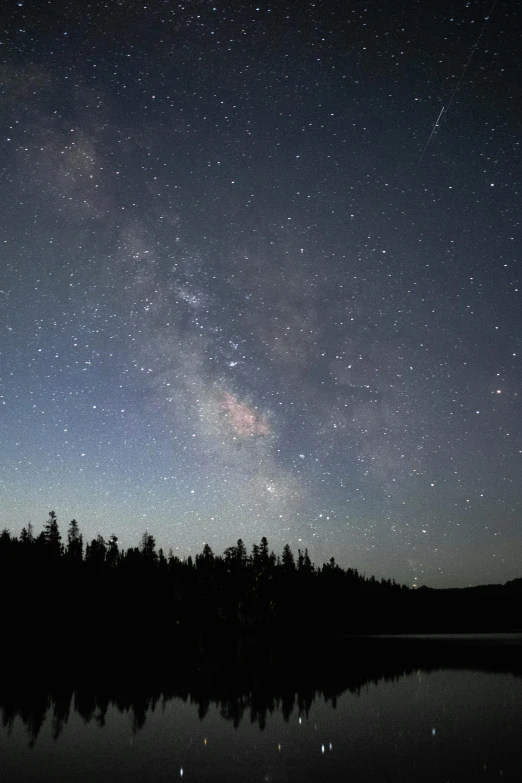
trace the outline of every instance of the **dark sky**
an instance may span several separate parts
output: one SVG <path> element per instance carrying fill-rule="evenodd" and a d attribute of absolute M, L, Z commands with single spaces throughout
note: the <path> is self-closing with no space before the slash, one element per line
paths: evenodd
<path fill-rule="evenodd" d="M 522 575 L 521 467 L 520 146 L 520 12 L 513 3 L 379 0 L 256 3 L 153 0 L 3 0 L 0 12 L 0 443 L 0 523 L 17 533 L 30 519 L 38 532 L 52 508 L 64 528 L 74 516 L 87 537 L 117 533 L 123 546 L 136 545 L 145 529 L 180 555 L 198 552 L 206 541 L 219 553 L 241 536 L 248 546 L 265 534 L 274 549 L 307 547 L 316 563 L 334 555 L 341 565 L 410 583 L 444 586 L 507 580 Z"/>

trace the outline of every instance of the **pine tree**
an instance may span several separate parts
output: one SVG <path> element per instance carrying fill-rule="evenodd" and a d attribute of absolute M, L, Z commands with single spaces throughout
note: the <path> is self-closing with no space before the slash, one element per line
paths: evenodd
<path fill-rule="evenodd" d="M 51 511 L 49 514 L 49 518 L 44 526 L 43 535 L 43 540 L 50 556 L 52 560 L 57 560 L 61 557 L 63 550 L 61 542 L 61 535 L 59 529 L 55 512 Z"/>
<path fill-rule="evenodd" d="M 206 573 L 210 570 L 214 562 L 214 554 L 209 544 L 205 543 L 203 550 L 201 554 L 196 555 L 195 559 L 196 567 L 200 570 L 204 570 Z"/>
<path fill-rule="evenodd" d="M 20 540 L 23 545 L 26 546 L 34 543 L 34 538 L 33 525 L 29 521 L 27 528 L 23 526 L 20 536 Z"/>
<path fill-rule="evenodd" d="M 116 535 L 112 534 L 109 538 L 107 547 L 107 551 L 106 560 L 108 567 L 113 568 L 117 565 L 120 557 L 120 554 L 118 544 L 118 539 Z"/>
<path fill-rule="evenodd" d="M 295 570 L 295 565 L 294 556 L 292 552 L 289 544 L 288 543 L 283 547 L 282 559 L 282 563 L 283 569 L 287 572 L 291 572 Z"/>
<path fill-rule="evenodd" d="M 90 566 L 101 572 L 105 563 L 107 552 L 107 546 L 103 537 L 99 534 L 96 539 L 93 539 L 90 544 L 88 544 L 86 548 L 85 561 Z"/>
<path fill-rule="evenodd" d="M 236 556 L 237 560 L 241 566 L 246 565 L 248 558 L 247 551 L 243 541 L 240 537 L 237 541 L 236 552 Z"/>
<path fill-rule="evenodd" d="M 77 561 L 82 561 L 83 557 L 83 537 L 79 530 L 79 526 L 76 520 L 74 518 L 70 523 L 67 538 L 67 548 L 66 552 L 68 557 L 72 560 Z"/>
<path fill-rule="evenodd" d="M 157 554 L 155 550 L 156 542 L 154 536 L 145 531 L 142 537 L 140 544 L 140 551 L 147 561 L 151 562 L 155 562 L 157 559 Z"/>
<path fill-rule="evenodd" d="M 267 537 L 263 536 L 260 543 L 259 550 L 259 556 L 262 567 L 265 568 L 269 565 L 269 551 Z"/>

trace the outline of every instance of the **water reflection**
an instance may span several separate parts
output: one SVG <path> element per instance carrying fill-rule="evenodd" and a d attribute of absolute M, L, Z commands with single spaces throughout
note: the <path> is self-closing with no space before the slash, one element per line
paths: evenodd
<path fill-rule="evenodd" d="M 446 668 L 474 668 L 493 672 L 502 670 L 522 677 L 522 635 L 473 637 L 474 644 L 471 648 L 465 644 L 471 637 L 464 638 L 464 644 L 446 644 L 446 637 L 429 644 L 418 643 L 423 637 L 396 640 L 352 641 L 335 647 L 326 654 L 308 658 L 296 649 L 288 656 L 277 657 L 273 648 L 260 651 L 257 647 L 231 651 L 219 658 L 204 656 L 190 662 L 183 661 L 170 670 L 153 670 L 146 667 L 129 672 L 122 665 L 119 675 L 98 670 L 93 674 L 92 664 L 73 673 L 55 670 L 49 679 L 29 673 L 0 683 L 0 705 L 3 727 L 10 733 L 17 717 L 21 720 L 28 732 L 31 747 L 35 742 L 48 714 L 52 717 L 52 738 L 58 739 L 73 709 L 87 725 L 91 721 L 104 728 L 108 710 L 112 708 L 131 717 L 132 732 L 136 733 L 144 726 L 148 714 L 176 699 L 195 705 L 200 721 L 205 718 L 212 704 L 222 717 L 237 728 L 244 719 L 264 730 L 269 716 L 279 711 L 286 722 L 296 712 L 299 723 L 308 716 L 312 704 L 319 699 L 335 708 L 339 697 L 346 692 L 358 695 L 369 683 L 392 682 L 409 675 Z M 452 642 L 462 641 L 454 636 Z"/>
<path fill-rule="evenodd" d="M 371 677 L 353 675 L 345 685 L 311 687 L 304 683 L 284 687 L 275 681 L 271 691 L 269 682 L 261 681 L 244 691 L 233 685 L 194 682 L 191 686 L 148 686 L 132 681 L 124 684 L 98 683 L 58 684 L 39 690 L 33 685 L 30 690 L 6 684 L 0 689 L 0 705 L 3 727 L 10 735 L 17 717 L 25 725 L 29 739 L 29 747 L 33 747 L 47 718 L 51 719 L 53 740 L 58 740 L 69 719 L 72 710 L 87 724 L 93 722 L 100 728 L 105 727 L 108 711 L 113 709 L 130 717 L 132 733 L 138 733 L 145 725 L 147 716 L 159 709 L 163 712 L 170 702 L 177 700 L 196 706 L 199 721 L 205 720 L 211 706 L 217 709 L 219 715 L 237 729 L 244 720 L 257 725 L 262 732 L 266 727 L 268 718 L 278 711 L 286 723 L 296 713 L 299 725 L 308 718 L 311 707 L 318 699 L 335 709 L 339 698 L 345 692 L 359 694 L 368 683 L 391 682 L 409 674 L 410 670 L 404 669 L 395 675 L 374 673 Z"/>
<path fill-rule="evenodd" d="M 148 664 L 132 673 L 86 669 L 55 673 L 45 684 L 42 678 L 5 678 L 0 687 L 0 705 L 3 729 L 0 735 L 0 752 L 4 765 L 3 780 L 126 780 L 183 778 L 193 780 L 320 780 L 342 780 L 457 780 L 513 776 L 522 758 L 516 727 L 522 725 L 522 667 L 519 647 L 478 646 L 464 651 L 462 646 L 379 644 L 342 647 L 316 658 L 278 657 L 271 651 L 251 650 L 219 660 L 204 658 L 183 662 L 183 671 L 154 670 Z"/>

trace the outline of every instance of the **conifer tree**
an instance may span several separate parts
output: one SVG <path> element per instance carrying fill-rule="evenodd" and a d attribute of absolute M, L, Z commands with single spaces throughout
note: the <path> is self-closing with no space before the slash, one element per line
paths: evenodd
<path fill-rule="evenodd" d="M 20 536 L 20 540 L 23 545 L 29 545 L 34 543 L 34 537 L 33 526 L 31 522 L 28 522 L 27 528 L 23 526 Z"/>
<path fill-rule="evenodd" d="M 295 570 L 295 565 L 294 556 L 292 552 L 289 544 L 288 543 L 283 547 L 282 560 L 282 564 L 283 568 L 287 573 L 291 572 Z"/>
<path fill-rule="evenodd" d="M 63 551 L 61 540 L 61 536 L 58 525 L 56 514 L 54 511 L 49 511 L 49 517 L 44 526 L 43 535 L 43 540 L 50 556 L 54 560 L 58 560 L 60 557 Z"/>
<path fill-rule="evenodd" d="M 67 548 L 66 553 L 69 558 L 76 561 L 81 561 L 83 558 L 83 537 L 79 530 L 79 526 L 76 520 L 74 518 L 70 523 L 67 536 Z"/>
<path fill-rule="evenodd" d="M 106 560 L 107 564 L 110 568 L 114 568 L 117 564 L 119 560 L 120 554 L 118 544 L 118 539 L 116 535 L 112 534 L 109 538 L 107 548 L 107 553 Z"/>

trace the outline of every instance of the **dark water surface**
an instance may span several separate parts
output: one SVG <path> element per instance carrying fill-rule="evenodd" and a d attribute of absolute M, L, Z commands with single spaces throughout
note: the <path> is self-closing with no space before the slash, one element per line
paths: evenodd
<path fill-rule="evenodd" d="M 231 685 L 231 678 L 207 669 L 193 670 L 188 686 L 147 685 L 137 671 L 138 688 L 130 681 L 111 684 L 111 678 L 86 684 L 56 683 L 48 688 L 19 688 L 12 681 L 0 686 L 0 704 L 3 727 L 0 733 L 0 781 L 222 781 L 455 781 L 520 780 L 522 768 L 522 680 L 519 669 L 508 664 L 501 645 L 493 654 L 486 650 L 477 667 L 473 654 L 468 668 L 460 655 L 454 666 L 434 667 L 421 651 L 418 668 L 400 665 L 397 654 L 384 644 L 361 658 L 363 673 L 352 672 L 344 682 L 336 667 L 328 673 L 324 659 L 311 664 L 309 684 L 297 660 L 298 678 L 293 678 L 291 666 L 282 673 L 257 673 L 251 667 Z M 345 667 L 355 667 L 358 658 L 345 655 Z"/>

